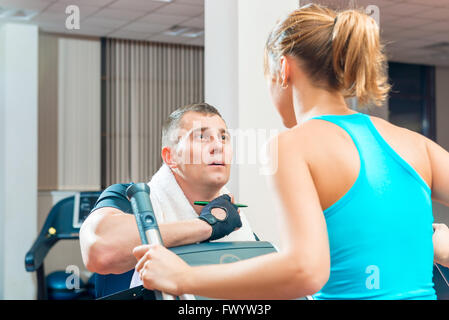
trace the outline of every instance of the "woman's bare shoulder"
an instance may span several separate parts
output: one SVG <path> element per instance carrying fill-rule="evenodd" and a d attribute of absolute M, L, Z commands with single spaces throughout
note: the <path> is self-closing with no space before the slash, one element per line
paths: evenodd
<path fill-rule="evenodd" d="M 422 134 L 404 127 L 399 126 L 392 123 L 382 118 L 374 116 L 370 116 L 371 121 L 382 136 L 388 141 L 388 140 L 410 144 L 418 145 L 425 148 L 427 138 Z"/>

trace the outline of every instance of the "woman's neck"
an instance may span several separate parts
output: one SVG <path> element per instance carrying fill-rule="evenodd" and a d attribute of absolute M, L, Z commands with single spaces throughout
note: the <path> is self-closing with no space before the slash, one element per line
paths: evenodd
<path fill-rule="evenodd" d="M 301 90 L 293 89 L 293 102 L 297 123 L 299 124 L 303 123 L 309 119 L 316 116 L 332 114 L 337 115 L 343 115 L 357 113 L 348 107 L 342 94 L 337 92 L 330 92 L 324 89 L 309 86 L 309 87 Z"/>

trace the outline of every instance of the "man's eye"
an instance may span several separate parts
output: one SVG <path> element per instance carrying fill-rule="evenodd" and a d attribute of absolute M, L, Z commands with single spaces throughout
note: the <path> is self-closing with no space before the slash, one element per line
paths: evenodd
<path fill-rule="evenodd" d="M 194 137 L 197 139 L 203 141 L 207 139 L 207 136 L 203 134 L 199 134 Z"/>

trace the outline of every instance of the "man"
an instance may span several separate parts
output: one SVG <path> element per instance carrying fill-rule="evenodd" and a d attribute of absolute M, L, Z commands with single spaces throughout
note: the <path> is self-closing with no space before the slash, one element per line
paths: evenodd
<path fill-rule="evenodd" d="M 226 125 L 219 112 L 213 106 L 203 103 L 185 106 L 173 112 L 163 126 L 161 155 L 164 163 L 149 183 L 151 201 L 158 221 L 162 239 L 165 246 L 170 247 L 216 239 L 233 241 L 256 240 L 244 215 L 232 205 L 233 199 L 222 193 L 227 193 L 224 186 L 229 179 L 232 148 Z M 82 225 L 80 232 L 80 243 L 83 260 L 88 270 L 101 274 L 121 274 L 134 268 L 137 262 L 132 249 L 141 244 L 135 219 L 129 202 L 126 198 L 126 189 L 130 184 L 116 184 L 107 188 L 98 199 L 94 209 Z M 207 207 L 194 205 L 194 201 L 212 201 Z"/>

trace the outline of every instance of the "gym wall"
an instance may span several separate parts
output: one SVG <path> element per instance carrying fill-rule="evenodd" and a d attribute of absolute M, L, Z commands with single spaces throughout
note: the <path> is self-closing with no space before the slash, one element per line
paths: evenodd
<path fill-rule="evenodd" d="M 101 132 L 100 109 L 100 40 L 96 38 L 77 38 L 40 32 L 39 37 L 39 92 L 38 147 L 38 185 L 37 226 L 36 235 L 41 229 L 50 210 L 59 200 L 72 195 L 77 191 L 100 190 L 100 161 L 101 157 L 100 136 Z M 45 274 L 60 270 L 65 271 L 68 265 L 76 265 L 79 269 L 82 280 L 86 281 L 90 273 L 84 268 L 78 240 L 59 241 L 49 253 L 45 260 Z M 36 286 L 36 280 L 33 275 L 33 285 Z"/>
<path fill-rule="evenodd" d="M 37 204 L 37 129 L 38 96 L 38 26 L 12 23 L 0 25 L 0 160 L 0 299 L 29 299 L 33 297 L 34 291 L 31 284 L 32 275 L 25 271 L 24 262 L 25 254 L 33 242 L 36 236 Z"/>

